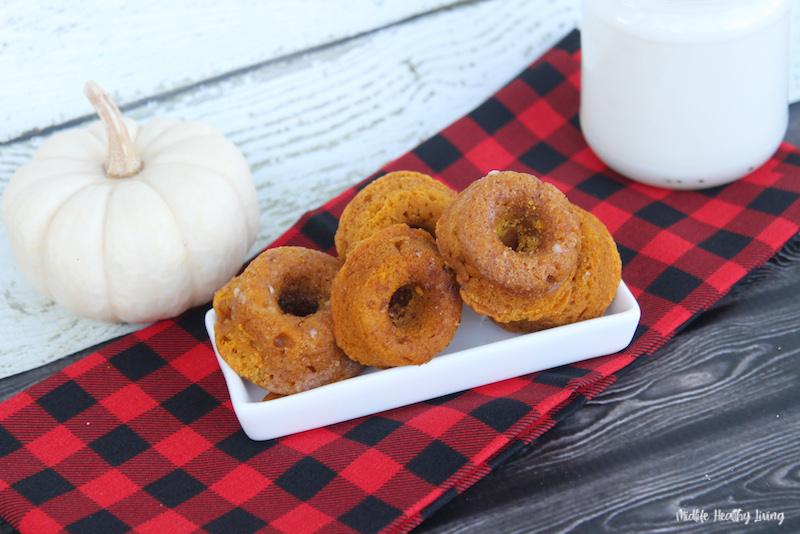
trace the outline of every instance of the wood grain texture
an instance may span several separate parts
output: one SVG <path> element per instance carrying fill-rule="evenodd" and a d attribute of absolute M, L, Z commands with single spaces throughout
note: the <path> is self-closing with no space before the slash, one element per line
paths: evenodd
<path fill-rule="evenodd" d="M 644 359 L 601 394 L 421 524 L 414 532 L 420 534 L 561 532 L 565 533 L 708 532 L 800 532 L 800 300 L 800 235 L 796 236 L 773 258 L 734 287 L 720 302 L 650 357 Z M 787 141 L 800 143 L 800 104 L 793 105 Z M 714 512 L 727 513 L 737 510 L 750 514 L 750 523 L 721 518 L 714 522 Z M 756 510 L 785 514 L 782 526 L 775 520 L 755 523 Z M 703 510 L 710 515 L 705 522 L 677 518 L 680 511 Z"/>
<path fill-rule="evenodd" d="M 795 296 L 800 288 L 800 239 L 795 239 L 777 256 L 661 350 L 622 377 L 618 382 L 419 527 L 417 533 L 518 532 L 708 532 L 710 527 L 727 532 L 759 532 L 761 527 L 777 527 L 775 521 L 755 525 L 755 510 L 785 513 L 784 531 L 795 533 L 800 526 L 800 447 L 796 444 L 800 425 L 800 331 L 800 313 Z M 749 526 L 721 520 L 712 526 L 714 510 L 729 511 L 739 509 L 752 514 Z M 713 517 L 705 524 L 677 520 L 678 511 L 705 510 Z"/>
<path fill-rule="evenodd" d="M 88 116 L 91 112 L 80 92 L 86 79 L 94 79 L 107 89 L 121 106 L 133 105 L 156 96 L 189 90 L 197 84 L 211 83 L 234 72 L 256 68 L 268 62 L 291 57 L 317 47 L 325 47 L 405 21 L 476 0 L 413 0 L 395 3 L 378 0 L 350 0 L 346 4 L 316 0 L 266 1 L 238 0 L 227 2 L 177 0 L 166 3 L 153 0 L 126 2 L 71 1 L 68 9 L 61 5 L 33 4 L 24 0 L 12 0 L 3 3 L 4 24 L 0 37 L 0 112 L 0 143 Z M 790 67 L 790 100 L 800 100 L 800 5 L 793 5 L 792 61 Z M 579 13 L 581 0 L 550 0 L 554 6 Z M 517 7 L 514 1 L 494 0 L 493 4 L 501 11 Z M 539 15 L 523 7 L 519 12 Z"/>
<path fill-rule="evenodd" d="M 372 33 L 331 48 L 318 49 L 182 92 L 156 98 L 127 111 L 127 115 L 142 122 L 161 116 L 203 120 L 216 126 L 243 152 L 254 174 L 261 212 L 260 231 L 251 256 L 278 237 L 305 212 L 324 203 L 470 111 L 526 67 L 575 26 L 576 12 L 553 0 L 514 0 L 466 3 Z M 13 263 L 4 231 L 0 231 L 0 368 L 0 377 L 23 371 L 140 327 L 134 325 L 106 324 L 75 317 L 35 292 Z M 30 158 L 45 136 L 39 136 L 0 147 L 0 192 L 15 170 Z"/>
<path fill-rule="evenodd" d="M 121 105 L 182 89 L 241 70 L 254 68 L 266 62 L 337 42 L 456 4 L 459 0 L 413 0 L 401 2 L 383 2 L 379 0 L 349 0 L 344 8 L 341 3 L 304 0 L 255 2 L 242 0 L 219 2 L 208 0 L 175 0 L 166 3 L 156 0 L 133 2 L 99 2 L 95 0 L 75 0 L 66 7 L 15 0 L 2 5 L 6 20 L 0 60 L 0 101 L 4 102 L 0 116 L 3 126 L 0 142 L 16 138 L 26 133 L 66 122 L 91 113 L 81 93 L 86 79 L 93 79 L 108 89 Z"/>

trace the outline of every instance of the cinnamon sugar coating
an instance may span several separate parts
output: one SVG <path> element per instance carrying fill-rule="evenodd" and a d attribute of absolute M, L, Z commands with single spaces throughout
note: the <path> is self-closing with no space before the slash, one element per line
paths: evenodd
<path fill-rule="evenodd" d="M 558 312 L 511 323 L 500 324 L 501 327 L 514 332 L 528 333 L 573 323 L 602 316 L 612 301 L 621 280 L 621 260 L 614 240 L 607 228 L 596 216 L 578 207 L 574 206 L 581 219 L 582 244 L 577 269 L 572 279 L 567 282 L 570 288 L 570 298 L 566 306 Z"/>
<path fill-rule="evenodd" d="M 436 227 L 437 245 L 448 266 L 455 270 L 463 301 L 478 313 L 502 322 L 521 320 L 553 313 L 563 309 L 569 300 L 569 287 L 565 284 L 573 275 L 577 266 L 581 240 L 578 218 L 566 197 L 554 187 L 529 174 L 506 171 L 490 174 L 472 184 L 447 206 Z"/>

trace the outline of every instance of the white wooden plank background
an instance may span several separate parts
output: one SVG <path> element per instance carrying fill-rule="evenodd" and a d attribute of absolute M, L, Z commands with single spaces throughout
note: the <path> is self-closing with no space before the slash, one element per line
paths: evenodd
<path fill-rule="evenodd" d="M 231 1 L 199 0 L 145 0 L 137 2 L 78 0 L 69 3 L 10 0 L 2 7 L 8 21 L 4 24 L 0 68 L 4 78 L 0 88 L 2 106 L 3 140 L 12 139 L 32 130 L 60 124 L 88 113 L 80 89 L 89 77 L 107 87 L 118 103 L 127 103 L 149 98 L 242 69 L 251 68 L 276 57 L 285 56 L 344 39 L 458 2 L 454 0 L 418 0 L 399 2 L 372 0 L 352 0 L 345 3 L 308 0 Z"/>
<path fill-rule="evenodd" d="M 95 79 L 125 107 L 127 115 L 141 121 L 163 116 L 205 120 L 217 126 L 243 151 L 256 179 L 261 211 L 261 229 L 253 254 L 275 239 L 301 216 L 408 150 L 478 105 L 579 23 L 579 0 L 484 0 L 461 2 L 440 0 L 327 2 L 319 0 L 220 3 L 195 1 L 122 3 L 81 0 L 60 9 L 24 1 L 5 2 L 0 44 L 0 192 L 18 166 L 27 161 L 52 128 L 81 123 L 93 113 L 81 90 L 87 78 Z M 110 325 L 74 317 L 34 292 L 12 262 L 5 233 L 0 228 L 0 377 L 18 373 L 139 327 L 134 325 Z M 800 98 L 796 60 L 792 66 L 793 100 Z"/>

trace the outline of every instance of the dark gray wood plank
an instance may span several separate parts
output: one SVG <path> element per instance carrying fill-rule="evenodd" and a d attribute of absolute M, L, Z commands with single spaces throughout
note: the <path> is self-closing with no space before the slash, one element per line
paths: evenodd
<path fill-rule="evenodd" d="M 800 305 L 800 238 L 795 238 L 784 250 L 658 352 L 627 373 L 610 388 L 444 508 L 416 531 L 420 533 L 513 532 L 707 532 L 715 510 L 728 512 L 737 509 L 751 513 L 751 524 L 724 522 L 725 530 L 754 532 L 755 510 L 784 512 L 787 531 L 800 531 L 800 448 L 797 439 L 800 428 Z M 712 515 L 705 524 L 677 520 L 680 509 L 688 513 L 698 508 Z"/>
<path fill-rule="evenodd" d="M 611 387 L 414 529 L 415 534 L 559 532 L 625 533 L 642 532 L 771 532 L 779 527 L 777 520 L 756 522 L 756 511 L 784 513 L 780 531 L 800 533 L 800 285 L 800 234 L 763 267 L 752 273 L 711 309 L 654 354 L 626 373 Z M 793 105 L 787 141 L 800 145 L 800 105 Z M 694 510 L 707 512 L 708 518 L 701 522 L 678 514 L 691 515 Z M 739 518 L 717 516 L 741 509 Z"/>

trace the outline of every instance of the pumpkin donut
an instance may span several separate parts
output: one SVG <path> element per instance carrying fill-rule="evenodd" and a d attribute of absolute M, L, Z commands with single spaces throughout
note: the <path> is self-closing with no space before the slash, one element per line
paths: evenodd
<path fill-rule="evenodd" d="M 581 241 L 579 219 L 568 200 L 558 189 L 529 174 L 507 171 L 492 173 L 471 184 L 444 210 L 436 229 L 438 247 L 447 265 L 455 271 L 464 302 L 480 314 L 488 316 L 499 322 L 510 322 L 555 313 L 566 306 L 570 297 L 569 281 L 576 270 Z"/>
<path fill-rule="evenodd" d="M 345 208 L 339 220 L 339 224 L 335 237 L 335 246 L 340 260 L 345 261 L 349 250 L 358 242 L 378 230 L 397 223 L 404 223 L 413 228 L 422 228 L 434 236 L 436 224 L 445 206 L 455 198 L 456 193 L 444 184 L 425 174 L 408 171 L 396 171 L 377 178 L 358 192 Z"/>
<path fill-rule="evenodd" d="M 430 234 L 420 229 L 413 229 L 405 224 L 395 224 L 377 232 L 359 242 L 351 251 L 333 283 L 331 299 L 336 341 L 349 357 L 363 364 L 381 368 L 426 363 L 450 343 L 460 323 L 462 304 L 452 272 L 447 269 Z"/>
<path fill-rule="evenodd" d="M 264 251 L 250 263 L 240 276 L 233 278 L 214 295 L 213 306 L 218 317 L 215 327 L 215 342 L 220 355 L 236 373 L 275 394 L 292 394 L 356 375 L 364 366 L 349 359 L 335 343 L 330 301 L 331 284 L 341 265 L 337 259 L 325 253 L 301 247 L 280 247 Z"/>
<path fill-rule="evenodd" d="M 567 284 L 571 289 L 569 302 L 561 312 L 509 323 L 497 323 L 503 328 L 513 332 L 528 333 L 573 323 L 602 316 L 612 301 L 621 280 L 621 260 L 614 240 L 607 228 L 596 216 L 576 206 L 572 206 L 579 216 L 582 239 L 578 265 L 574 276 Z"/>

